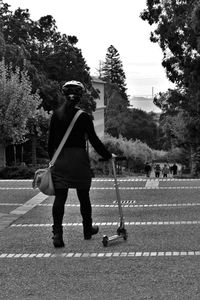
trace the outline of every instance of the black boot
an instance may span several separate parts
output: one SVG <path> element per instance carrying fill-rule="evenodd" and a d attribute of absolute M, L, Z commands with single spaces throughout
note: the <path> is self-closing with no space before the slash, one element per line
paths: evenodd
<path fill-rule="evenodd" d="M 57 227 L 53 225 L 52 227 L 53 229 L 53 235 L 52 240 L 53 238 L 53 244 L 55 248 L 57 248 L 64 247 L 65 245 L 63 239 L 63 227 L 61 226 Z"/>
<path fill-rule="evenodd" d="M 83 229 L 84 239 L 87 240 L 91 239 L 92 235 L 94 235 L 98 233 L 99 231 L 99 227 L 97 225 L 93 225 L 92 227 L 92 220 L 88 220 L 90 221 L 83 221 Z"/>

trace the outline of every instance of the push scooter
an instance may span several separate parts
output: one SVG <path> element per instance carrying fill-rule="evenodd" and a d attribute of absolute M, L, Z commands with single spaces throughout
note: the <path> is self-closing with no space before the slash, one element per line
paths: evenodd
<path fill-rule="evenodd" d="M 111 160 L 114 179 L 114 183 L 116 194 L 118 206 L 120 220 L 118 229 L 117 230 L 117 234 L 114 235 L 109 237 L 106 235 L 103 236 L 103 238 L 102 242 L 104 247 L 107 247 L 109 243 L 120 239 L 127 240 L 127 232 L 125 228 L 124 219 L 122 208 L 118 181 L 117 182 L 116 166 L 115 164 L 116 160 L 122 160 L 125 158 L 117 157 L 113 157 Z"/>

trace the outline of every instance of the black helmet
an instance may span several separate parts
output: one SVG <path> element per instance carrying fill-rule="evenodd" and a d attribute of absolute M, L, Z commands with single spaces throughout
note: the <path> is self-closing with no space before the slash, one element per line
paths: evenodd
<path fill-rule="evenodd" d="M 62 87 L 62 92 L 63 92 L 65 96 L 73 95 L 77 97 L 82 97 L 83 93 L 85 89 L 83 84 L 81 82 L 77 81 L 76 81 L 72 80 L 74 81 L 69 81 L 65 83 Z"/>

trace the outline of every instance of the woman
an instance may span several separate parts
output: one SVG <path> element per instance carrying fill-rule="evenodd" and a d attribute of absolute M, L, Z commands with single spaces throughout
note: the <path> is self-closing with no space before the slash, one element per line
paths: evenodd
<path fill-rule="evenodd" d="M 92 212 L 89 194 L 91 183 L 91 172 L 88 155 L 86 149 L 86 136 L 98 154 L 102 156 L 106 160 L 112 158 L 112 154 L 108 152 L 103 144 L 97 136 L 95 132 L 93 123 L 90 117 L 87 113 L 83 112 L 79 117 L 76 122 L 65 144 L 52 169 L 52 175 L 55 191 L 55 198 L 52 209 L 53 221 L 53 243 L 55 247 L 64 247 L 62 222 L 63 220 L 65 203 L 68 195 L 68 189 L 73 188 L 77 190 L 77 195 L 80 202 L 80 210 L 83 222 L 83 233 L 86 240 L 91 239 L 93 234 L 97 234 L 99 230 L 98 226 L 92 226 Z M 77 106 L 84 92 L 84 88 L 83 84 L 77 81 L 69 81 L 64 84 L 62 90 L 66 100 L 60 108 L 54 112 L 51 118 L 48 145 L 48 150 L 50 159 L 52 158 L 71 121 L 76 113 L 79 109 Z"/>

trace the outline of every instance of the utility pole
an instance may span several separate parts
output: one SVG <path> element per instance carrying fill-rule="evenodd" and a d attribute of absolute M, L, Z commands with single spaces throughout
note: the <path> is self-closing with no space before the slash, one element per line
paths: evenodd
<path fill-rule="evenodd" d="M 95 69 L 98 71 L 98 75 L 100 79 L 102 75 L 102 73 L 103 63 L 100 59 L 99 61 L 99 65 L 98 69 Z"/>

